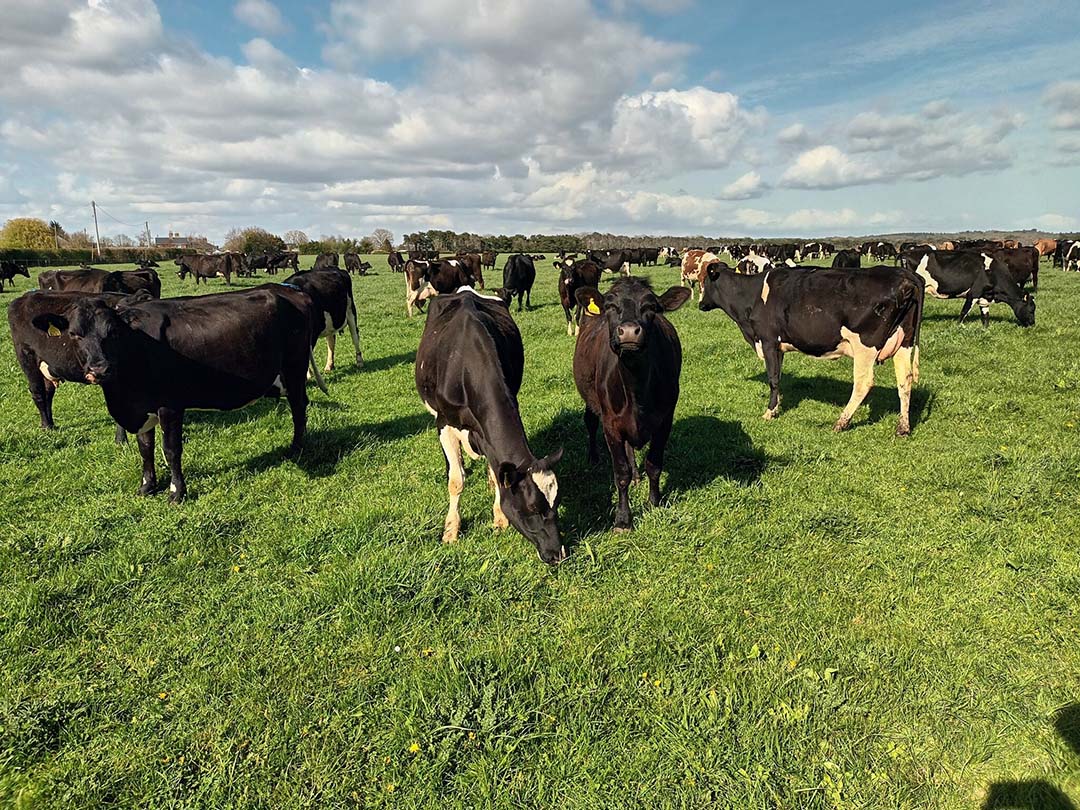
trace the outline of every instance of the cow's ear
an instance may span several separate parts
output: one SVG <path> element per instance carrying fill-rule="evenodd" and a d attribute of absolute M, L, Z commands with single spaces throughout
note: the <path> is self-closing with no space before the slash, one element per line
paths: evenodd
<path fill-rule="evenodd" d="M 44 313 L 32 318 L 32 324 L 36 328 L 52 337 L 59 337 L 61 333 L 67 330 L 69 323 L 67 319 L 60 315 L 53 313 Z"/>
<path fill-rule="evenodd" d="M 540 470 L 550 470 L 563 458 L 564 450 L 561 446 L 559 449 L 545 457 L 534 462 L 533 468 Z"/>
<path fill-rule="evenodd" d="M 600 293 L 595 287 L 582 287 L 576 291 L 575 296 L 577 303 L 582 307 L 586 314 L 593 316 L 597 316 L 601 313 L 603 306 L 603 301 Z"/>
<path fill-rule="evenodd" d="M 692 293 L 691 287 L 673 286 L 659 297 L 659 302 L 662 308 L 666 311 L 674 311 L 681 307 L 688 299 Z"/>
<path fill-rule="evenodd" d="M 514 465 L 508 462 L 504 462 L 500 466 L 498 473 L 498 479 L 499 483 L 503 488 L 511 490 L 519 484 L 524 477 L 524 473 Z"/>

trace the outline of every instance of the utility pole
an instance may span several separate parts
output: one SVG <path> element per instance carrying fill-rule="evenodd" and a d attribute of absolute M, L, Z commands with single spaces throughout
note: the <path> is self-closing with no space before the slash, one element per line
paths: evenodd
<path fill-rule="evenodd" d="M 53 229 L 54 241 L 55 247 L 58 252 L 59 250 L 59 244 L 57 226 L 58 224 L 54 221 Z"/>
<path fill-rule="evenodd" d="M 96 208 L 96 202 L 92 200 L 92 207 L 95 230 L 95 234 L 97 257 L 99 260 L 101 259 L 100 238 Z"/>
<path fill-rule="evenodd" d="M 152 244 L 150 231 L 148 221 L 144 222 L 146 232 L 147 246 L 148 250 L 152 248 Z"/>

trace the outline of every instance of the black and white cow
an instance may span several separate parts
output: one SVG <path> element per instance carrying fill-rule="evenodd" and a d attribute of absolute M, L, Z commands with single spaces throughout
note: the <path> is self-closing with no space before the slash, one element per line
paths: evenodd
<path fill-rule="evenodd" d="M 477 283 L 466 262 L 454 258 L 433 261 L 409 259 L 406 263 L 405 269 L 406 291 L 406 305 L 408 316 L 412 317 L 414 307 L 422 311 L 426 300 L 437 295 L 452 293 L 464 286 L 474 287 Z"/>
<path fill-rule="evenodd" d="M 141 494 L 152 494 L 157 488 L 154 455 L 154 427 L 161 425 L 165 454 L 171 473 L 170 500 L 177 503 L 187 495 L 181 462 L 183 417 L 186 409 L 235 410 L 266 396 L 286 395 L 292 412 L 293 434 L 290 455 L 299 454 L 306 425 L 306 369 L 310 363 L 321 390 L 327 390 L 312 356 L 313 301 L 304 293 L 277 283 L 215 295 L 139 301 L 140 295 L 112 306 L 100 296 L 87 296 L 74 303 L 66 314 L 46 313 L 32 319 L 33 326 L 55 339 L 74 342 L 79 369 L 86 382 L 102 386 L 109 414 L 126 431 L 136 433 L 143 464 Z"/>
<path fill-rule="evenodd" d="M 578 333 L 582 316 L 582 308 L 576 297 L 576 290 L 583 287 L 594 287 L 598 286 L 602 271 L 596 263 L 588 260 L 582 261 L 564 261 L 556 260 L 553 265 L 560 272 L 558 285 L 561 304 L 564 310 L 567 323 L 567 334 L 572 335 Z"/>
<path fill-rule="evenodd" d="M 620 250 L 598 251 L 590 250 L 586 252 L 586 257 L 600 266 L 603 272 L 612 273 L 620 273 L 629 276 L 632 256 L 630 250 Z"/>
<path fill-rule="evenodd" d="M 312 325 L 312 337 L 313 347 L 319 336 L 326 338 L 327 348 L 327 358 L 324 371 L 329 372 L 335 368 L 336 335 L 347 325 L 356 351 L 356 366 L 363 367 L 363 360 L 351 279 L 347 273 L 335 268 L 304 271 L 291 276 L 282 284 L 301 290 L 311 298 L 315 306 L 315 320 Z"/>
<path fill-rule="evenodd" d="M 874 366 L 892 357 L 900 401 L 900 416 L 896 431 L 899 436 L 910 434 L 910 397 L 912 385 L 918 381 L 920 329 L 924 296 L 922 279 L 902 269 L 878 265 L 855 273 L 846 270 L 777 268 L 760 275 L 745 276 L 721 269 L 710 271 L 700 309 L 708 311 L 719 307 L 734 320 L 744 337 L 764 361 L 770 388 L 770 401 L 763 417 L 769 421 L 779 413 L 781 368 L 784 352 L 795 351 L 822 359 L 852 356 L 854 365 L 854 391 L 833 428 L 838 431 L 849 428 L 852 417 L 874 384 Z"/>
<path fill-rule="evenodd" d="M 1023 292 L 1006 266 L 988 253 L 966 250 L 958 251 L 911 252 L 902 256 L 902 265 L 922 279 L 929 294 L 940 299 L 965 299 L 959 319 L 963 322 L 974 303 L 979 305 L 984 326 L 989 326 L 989 308 L 991 303 L 1005 303 L 1012 309 L 1019 323 L 1026 327 L 1035 324 L 1035 302 L 1031 295 Z"/>
<path fill-rule="evenodd" d="M 546 458 L 537 458 L 529 448 L 519 410 L 518 395 L 523 375 L 524 351 L 520 333 L 503 302 L 469 290 L 432 299 L 414 367 L 416 387 L 424 406 L 435 416 L 440 441 L 448 466 L 449 507 L 444 523 L 443 542 L 457 542 L 461 523 L 458 505 L 464 482 L 463 450 L 472 458 L 484 458 L 494 492 L 493 517 L 497 530 L 512 525 L 534 544 L 542 561 L 553 565 L 566 557 L 557 522 L 558 484 L 553 468 L 562 455 L 561 449 Z"/>

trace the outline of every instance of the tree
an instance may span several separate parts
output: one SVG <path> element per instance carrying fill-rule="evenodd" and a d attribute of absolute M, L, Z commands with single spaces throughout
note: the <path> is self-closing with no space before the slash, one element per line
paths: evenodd
<path fill-rule="evenodd" d="M 279 253 L 286 250 L 287 246 L 281 238 L 258 227 L 249 227 L 242 229 L 232 229 L 227 233 L 223 249 L 228 251 L 259 255 Z"/>
<path fill-rule="evenodd" d="M 302 230 L 294 229 L 285 233 L 284 238 L 285 243 L 290 247 L 295 248 L 310 241 L 307 235 Z"/>
<path fill-rule="evenodd" d="M 387 229 L 383 228 L 378 228 L 374 230 L 370 237 L 371 242 L 375 245 L 377 250 L 388 253 L 392 251 L 392 247 L 394 238 L 393 233 Z"/>
<path fill-rule="evenodd" d="M 65 247 L 73 249 L 80 249 L 84 250 L 93 248 L 93 241 L 85 230 L 69 233 L 66 240 Z"/>
<path fill-rule="evenodd" d="M 0 247 L 15 249 L 44 250 L 55 250 L 54 233 L 46 222 L 40 219 L 32 218 L 14 218 L 7 221 L 0 233 Z"/>

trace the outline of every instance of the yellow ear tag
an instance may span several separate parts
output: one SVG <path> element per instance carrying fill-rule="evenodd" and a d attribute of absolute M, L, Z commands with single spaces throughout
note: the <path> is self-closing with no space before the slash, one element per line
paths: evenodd
<path fill-rule="evenodd" d="M 47 331 L 48 335 L 53 337 L 57 337 L 61 335 L 60 331 L 54 324 L 50 324 Z"/>
<path fill-rule="evenodd" d="M 600 309 L 594 300 L 590 300 L 589 304 L 587 305 L 586 310 L 589 314 L 594 315 L 600 315 Z"/>

